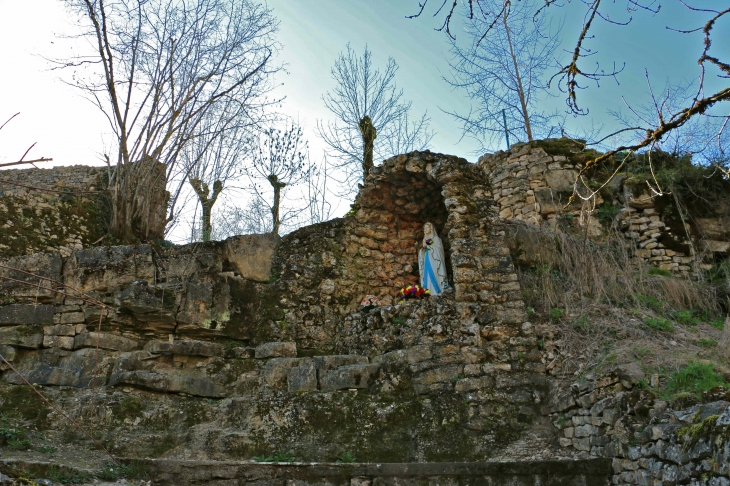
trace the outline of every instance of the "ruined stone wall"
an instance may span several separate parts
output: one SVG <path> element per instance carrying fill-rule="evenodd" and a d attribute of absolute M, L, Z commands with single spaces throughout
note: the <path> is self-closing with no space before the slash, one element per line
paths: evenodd
<path fill-rule="evenodd" d="M 29 283 L 5 280 L 0 291 L 0 342 L 14 367 L 86 426 L 92 421 L 115 453 L 139 456 L 169 455 L 181 458 L 248 458 L 286 448 L 308 460 L 334 459 L 344 449 L 367 461 L 477 460 L 502 454 L 528 426 L 540 422 L 548 385 L 539 341 L 541 334 L 529 321 L 487 179 L 478 167 L 458 158 L 425 152 L 392 158 L 372 172 L 348 217 L 303 228 L 277 241 L 259 241 L 267 237 L 253 236 L 179 247 L 131 246 L 89 248 L 69 254 L 43 253 L 9 259 L 2 264 L 29 272 L 34 276 L 4 269 L 2 275 Z M 424 222 L 433 222 L 444 239 L 453 289 L 427 299 L 397 303 L 392 298 L 404 284 L 417 281 L 417 251 Z M 7 369 L 3 374 L 5 397 L 21 392 L 19 377 Z M 383 306 L 366 312 L 359 303 L 368 294 L 380 296 Z M 65 424 L 58 416 L 43 426 L 60 434 Z M 255 258 L 244 258 L 255 246 L 270 250 Z M 254 260 L 271 262 L 270 272 L 255 268 Z M 35 275 L 49 278 L 56 293 Z"/>
<path fill-rule="evenodd" d="M 564 391 L 551 400 L 551 417 L 556 428 L 560 430 L 559 442 L 566 452 L 576 458 L 603 457 L 612 458 L 612 484 L 631 485 L 655 484 L 730 485 L 730 400 L 730 391 L 720 388 L 706 395 L 706 403 L 686 408 L 673 409 L 668 402 L 656 399 L 650 392 L 636 388 L 643 374 L 638 366 L 634 365 L 598 380 L 573 383 L 570 391 Z"/>
<path fill-rule="evenodd" d="M 635 257 L 646 263 L 690 278 L 700 269 L 707 269 L 711 266 L 704 259 L 730 256 L 730 229 L 727 218 L 692 218 L 696 228 L 666 209 L 673 203 L 669 194 L 659 197 L 651 195 L 645 185 L 630 184 L 625 173 L 616 175 L 608 185 L 603 186 L 604 181 L 591 181 L 588 177 L 576 182 L 578 174 L 588 156 L 580 148 L 563 139 L 540 141 L 528 144 L 516 144 L 507 151 L 484 155 L 478 162 L 490 179 L 501 219 L 534 225 L 546 225 L 558 231 L 587 233 L 589 237 L 600 238 L 616 227 L 635 249 Z M 591 198 L 587 196 L 598 190 Z M 572 194 L 574 200 L 568 205 Z"/>
<path fill-rule="evenodd" d="M 107 167 L 94 167 L 77 165 L 47 169 L 0 170 L 0 250 L 0 256 L 6 257 L 57 250 L 66 256 L 72 251 L 84 248 L 104 235 L 107 231 L 103 207 L 96 191 L 102 190 L 102 177 L 107 172 Z"/>

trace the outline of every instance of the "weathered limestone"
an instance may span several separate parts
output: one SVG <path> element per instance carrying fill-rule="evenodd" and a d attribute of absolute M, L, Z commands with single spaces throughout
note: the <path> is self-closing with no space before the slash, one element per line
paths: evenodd
<path fill-rule="evenodd" d="M 582 181 L 577 179 L 578 171 L 583 168 L 583 162 L 591 156 L 582 155 L 583 147 L 564 139 L 550 139 L 529 144 L 515 144 L 509 151 L 486 155 L 480 158 L 478 164 L 492 181 L 494 198 L 500 219 L 532 225 L 548 225 L 552 230 L 569 231 L 572 227 L 593 237 L 599 237 L 606 232 L 598 218 L 602 206 L 609 216 L 603 215 L 603 225 L 611 214 L 617 213 L 612 222 L 636 248 L 635 256 L 642 261 L 659 268 L 686 277 L 696 276 L 699 269 L 708 269 L 709 265 L 703 262 L 704 256 L 725 256 L 730 254 L 730 223 L 727 215 L 714 218 L 691 216 L 696 227 L 679 220 L 675 215 L 658 203 L 657 195 L 649 193 L 645 186 L 635 186 L 628 183 L 626 174 L 620 174 L 593 195 L 588 176 L 584 174 Z M 522 232 L 517 237 L 524 237 L 526 233 Z M 531 252 L 523 251 L 529 257 Z"/>

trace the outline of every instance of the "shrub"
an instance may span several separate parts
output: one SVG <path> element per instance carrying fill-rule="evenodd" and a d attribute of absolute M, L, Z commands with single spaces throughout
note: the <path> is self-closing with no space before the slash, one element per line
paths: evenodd
<path fill-rule="evenodd" d="M 695 311 L 691 310 L 683 310 L 681 311 L 673 312 L 672 317 L 679 323 L 684 325 L 695 326 L 701 323 L 703 320 L 695 316 Z"/>

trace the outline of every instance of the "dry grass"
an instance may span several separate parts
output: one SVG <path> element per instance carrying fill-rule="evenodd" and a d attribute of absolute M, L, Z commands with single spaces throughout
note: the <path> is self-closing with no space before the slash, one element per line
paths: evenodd
<path fill-rule="evenodd" d="M 718 363 L 721 369 L 730 361 L 730 321 L 722 331 L 711 326 L 706 321 L 725 318 L 720 300 L 724 294 L 718 286 L 709 283 L 648 274 L 648 268 L 632 257 L 633 251 L 622 237 L 613 235 L 599 242 L 545 229 L 520 227 L 511 232 L 511 246 L 520 267 L 518 273 L 527 305 L 533 313 L 533 319 L 548 323 L 553 331 L 554 340 L 544 340 L 552 373 L 577 375 L 606 369 L 622 363 L 640 362 L 647 372 L 665 374 L 693 359 L 702 358 Z M 647 321 L 673 327 L 674 331 L 660 331 L 647 325 Z"/>

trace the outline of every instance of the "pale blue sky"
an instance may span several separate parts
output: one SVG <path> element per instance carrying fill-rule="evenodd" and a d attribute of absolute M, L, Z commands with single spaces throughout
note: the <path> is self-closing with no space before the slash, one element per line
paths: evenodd
<path fill-rule="evenodd" d="M 315 132 L 316 120 L 330 118 L 321 98 L 333 85 L 329 69 L 349 41 L 358 53 L 368 44 L 377 65 L 384 65 L 391 55 L 400 66 L 396 80 L 406 99 L 412 100 L 415 116 L 427 110 L 436 133 L 431 150 L 477 160 L 475 141 L 461 139 L 460 125 L 438 108 L 466 113 L 470 102 L 461 92 L 454 91 L 441 77 L 448 74 L 449 45 L 445 34 L 435 31 L 444 17 L 433 18 L 428 8 L 420 19 L 409 20 L 404 17 L 418 9 L 418 0 L 268 0 L 281 25 L 278 38 L 282 45 L 279 61 L 287 64 L 287 73 L 280 74 L 276 95 L 286 97 L 282 112 L 303 122 L 313 160 L 320 159 L 323 147 Z M 0 163 L 18 159 L 32 142 L 38 142 L 30 157 L 54 157 L 54 164 L 100 164 L 100 153 L 110 144 L 107 121 L 91 104 L 59 79 L 64 73 L 51 71 L 43 57 L 63 57 L 80 46 L 59 38 L 58 34 L 78 32 L 59 0 L 0 0 L 0 117 L 3 121 L 16 111 L 22 114 L 0 133 Z M 633 105 L 648 102 L 645 68 L 658 92 L 667 82 L 686 83 L 700 76 L 696 61 L 702 50 L 701 33 L 685 35 L 667 30 L 666 26 L 689 29 L 703 26 L 706 16 L 691 13 L 676 0 L 665 0 L 658 16 L 642 11 L 627 14 L 624 1 L 611 5 L 613 19 L 624 22 L 632 14 L 635 21 L 624 27 L 597 21 L 593 33 L 596 37 L 585 45 L 599 53 L 581 66 L 590 70 L 598 60 L 603 68 L 610 71 L 613 60 L 627 65 L 617 79 L 604 79 L 599 90 L 592 82 L 579 92 L 581 106 L 590 110 L 590 115 L 576 118 L 566 114 L 569 131 L 604 125 L 607 132 L 617 125 L 606 113 L 608 109 L 624 109 L 622 96 Z M 564 21 L 562 36 L 565 48 L 571 51 L 581 28 L 585 5 L 575 0 L 550 11 L 556 24 Z M 730 57 L 730 19 L 717 24 L 712 53 L 726 60 Z M 554 97 L 543 102 L 545 111 L 565 111 L 565 95 L 553 88 Z M 727 79 L 720 83 L 713 75 L 706 79 L 708 90 L 727 85 Z M 730 5 L 728 0 L 697 3 L 722 8 Z M 341 201 L 335 214 L 340 215 L 348 209 L 348 201 Z M 462 40 L 459 17 L 451 29 Z M 728 114 L 727 103 L 718 112 Z M 504 149 L 503 142 L 492 149 Z M 561 51 L 564 60 L 570 54 Z"/>
<path fill-rule="evenodd" d="M 283 46 L 279 60 L 287 64 L 288 74 L 281 74 L 278 94 L 286 97 L 284 111 L 304 122 L 314 157 L 322 147 L 314 132 L 315 121 L 329 116 L 322 103 L 322 95 L 331 88 L 330 67 L 349 41 L 358 53 L 368 44 L 377 64 L 384 64 L 390 55 L 401 65 L 396 79 L 417 115 L 428 109 L 436 135 L 432 150 L 464 156 L 473 161 L 475 145 L 470 139 L 457 144 L 461 135 L 458 124 L 438 109 L 466 111 L 470 102 L 459 92 L 453 91 L 441 78 L 448 73 L 448 44 L 445 34 L 434 31 L 444 17 L 432 18 L 428 9 L 420 19 L 408 20 L 404 16 L 415 12 L 418 0 L 268 0 L 281 24 L 279 39 Z M 95 163 L 102 148 L 105 121 L 91 105 L 59 80 L 60 73 L 47 71 L 48 65 L 41 56 L 61 55 L 73 47 L 71 43 L 57 39 L 57 34 L 75 30 L 59 0 L 0 0 L 0 66 L 4 67 L 0 81 L 0 119 L 20 110 L 21 116 L 0 133 L 0 159 L 17 158 L 31 142 L 39 142 L 31 155 L 54 157 L 58 163 Z M 631 14 L 636 19 L 625 28 L 598 21 L 594 33 L 598 37 L 587 45 L 598 48 L 596 59 L 608 70 L 613 60 L 628 63 L 618 78 L 620 86 L 612 79 L 604 79 L 599 90 L 591 84 L 581 93 L 582 105 L 591 110 L 591 116 L 574 119 L 568 115 L 568 127 L 581 127 L 596 123 L 614 124 L 606 115 L 606 108 L 620 108 L 622 94 L 632 103 L 647 101 L 644 68 L 648 70 L 656 88 L 661 89 L 667 79 L 676 82 L 686 82 L 699 76 L 696 60 L 701 51 L 700 34 L 685 35 L 669 31 L 664 27 L 694 28 L 702 25 L 704 16 L 691 13 L 676 0 L 666 0 L 657 16 L 642 11 Z M 557 21 L 565 17 L 562 35 L 566 48 L 570 48 L 578 35 L 584 7 L 576 1 L 551 11 Z M 717 26 L 713 48 L 717 54 L 729 55 L 730 37 L 726 22 Z M 555 89 L 555 97 L 545 102 L 545 108 L 564 110 L 564 96 Z M 613 16 L 616 20 L 628 19 L 624 4 L 617 2 Z M 714 78 L 709 78 L 710 87 L 719 85 Z M 458 21 L 453 30 L 459 36 Z"/>

